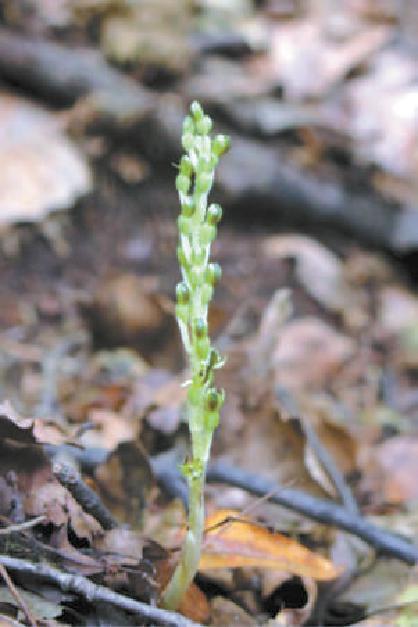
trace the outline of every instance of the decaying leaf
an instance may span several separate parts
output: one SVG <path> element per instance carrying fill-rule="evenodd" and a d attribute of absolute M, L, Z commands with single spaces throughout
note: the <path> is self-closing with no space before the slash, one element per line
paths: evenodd
<path fill-rule="evenodd" d="M 205 569 L 230 567 L 230 568 L 251 566 L 262 569 L 274 569 L 312 578 L 316 580 L 329 580 L 337 577 L 338 571 L 329 560 L 312 552 L 296 541 L 277 533 L 273 533 L 243 517 L 238 512 L 231 510 L 219 510 L 206 520 L 206 532 L 200 564 L 200 568 Z"/>
<path fill-rule="evenodd" d="M 0 135 L 0 227 L 20 222 L 39 222 L 51 212 L 71 207 L 78 198 L 91 190 L 91 175 L 86 163 L 70 140 L 64 136 L 57 120 L 51 113 L 22 99 L 3 93 L 0 97 L 0 116 L 2 120 Z"/>
<path fill-rule="evenodd" d="M 349 303 L 350 290 L 344 276 L 342 263 L 334 253 L 313 239 L 302 235 L 280 235 L 267 238 L 263 248 L 266 254 L 273 259 L 278 258 L 292 258 L 296 260 L 296 270 L 297 278 L 308 293 L 323 306 L 333 311 L 340 312 Z"/>
<path fill-rule="evenodd" d="M 292 390 L 305 390 L 324 386 L 352 355 L 354 350 L 354 344 L 352 339 L 337 332 L 332 327 L 321 320 L 313 317 L 306 317 L 292 321 L 285 326 L 280 335 L 273 357 L 274 378 L 278 385 L 282 385 Z"/>

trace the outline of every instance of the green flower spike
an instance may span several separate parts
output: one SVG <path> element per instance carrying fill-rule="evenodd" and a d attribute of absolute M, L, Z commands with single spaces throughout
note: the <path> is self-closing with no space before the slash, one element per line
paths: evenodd
<path fill-rule="evenodd" d="M 190 113 L 183 122 L 182 145 L 186 153 L 182 156 L 176 181 L 176 188 L 180 198 L 181 213 L 178 219 L 179 241 L 177 252 L 182 278 L 176 289 L 176 315 L 184 347 L 188 358 L 191 374 L 187 399 L 187 411 L 191 441 L 191 459 L 181 467 L 189 485 L 189 508 L 188 529 L 177 568 L 163 594 L 162 603 L 167 609 L 177 609 L 198 568 L 204 527 L 204 507 L 203 492 L 213 433 L 219 422 L 219 413 L 224 401 L 224 392 L 214 386 L 214 371 L 224 365 L 220 355 L 212 346 L 208 331 L 208 309 L 216 283 L 220 280 L 222 272 L 219 264 L 210 262 L 210 248 L 217 234 L 217 226 L 222 217 L 222 208 L 217 204 L 208 205 L 208 195 L 213 185 L 215 170 L 219 158 L 229 147 L 229 137 L 222 135 L 210 136 L 213 121 L 204 112 L 200 104 L 195 101 L 190 107 Z"/>

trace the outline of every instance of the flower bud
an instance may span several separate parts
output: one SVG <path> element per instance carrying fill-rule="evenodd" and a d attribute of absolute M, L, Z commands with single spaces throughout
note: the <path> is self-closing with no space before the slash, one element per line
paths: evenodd
<path fill-rule="evenodd" d="M 194 333 L 197 338 L 200 339 L 207 337 L 208 333 L 208 328 L 207 323 L 201 318 L 199 318 L 194 321 L 193 326 Z"/>
<path fill-rule="evenodd" d="M 190 221 L 190 219 L 185 217 L 184 215 L 179 215 L 177 219 L 178 229 L 181 234 L 186 236 L 190 235 L 192 227 Z"/>
<path fill-rule="evenodd" d="M 219 281 L 222 275 L 222 269 L 218 263 L 209 263 L 205 271 L 204 278 L 207 283 L 213 286 Z"/>
<path fill-rule="evenodd" d="M 176 252 L 178 261 L 181 267 L 188 270 L 189 264 L 183 249 L 181 246 L 178 246 Z"/>
<path fill-rule="evenodd" d="M 213 178 L 212 175 L 206 172 L 201 172 L 197 175 L 196 180 L 196 191 L 199 193 L 205 193 L 209 191 L 211 187 Z"/>
<path fill-rule="evenodd" d="M 184 176 L 190 177 L 192 173 L 193 169 L 193 167 L 191 159 L 187 155 L 183 155 L 180 162 L 180 170 L 181 174 L 186 175 Z"/>
<path fill-rule="evenodd" d="M 207 212 L 207 223 L 214 226 L 218 224 L 220 221 L 222 217 L 222 208 L 219 204 L 215 203 L 209 206 Z"/>
<path fill-rule="evenodd" d="M 203 265 L 206 259 L 206 252 L 205 248 L 201 247 L 198 251 L 194 249 L 192 250 L 191 257 L 191 261 L 192 265 L 199 266 Z"/>
<path fill-rule="evenodd" d="M 205 393 L 204 407 L 207 412 L 218 412 L 223 402 L 223 397 L 222 393 L 215 388 L 211 388 Z"/>
<path fill-rule="evenodd" d="M 186 195 L 189 190 L 190 186 L 190 179 L 189 177 L 181 173 L 177 175 L 176 179 L 175 184 L 177 191 L 182 193 Z"/>
<path fill-rule="evenodd" d="M 189 274 L 190 286 L 191 284 L 192 289 L 195 289 L 202 281 L 202 273 L 200 269 L 193 267 L 191 267 Z"/>
<path fill-rule="evenodd" d="M 201 119 L 196 121 L 196 132 L 202 135 L 206 135 L 209 134 L 212 128 L 212 121 L 210 117 L 206 115 L 204 115 Z"/>
<path fill-rule="evenodd" d="M 181 207 L 181 211 L 182 215 L 188 218 L 192 216 L 194 214 L 195 206 L 192 198 L 188 197 L 187 197 L 182 200 Z"/>
<path fill-rule="evenodd" d="M 189 319 L 189 306 L 187 305 L 177 304 L 175 307 L 175 314 L 177 319 L 182 321 L 183 323 L 187 324 L 187 323 Z"/>
<path fill-rule="evenodd" d="M 189 134 L 193 135 L 195 131 L 195 130 L 193 118 L 189 115 L 187 116 L 186 116 L 183 122 L 182 129 L 182 135 Z"/>
<path fill-rule="evenodd" d="M 194 120 L 197 121 L 202 120 L 204 116 L 204 113 L 202 108 L 199 102 L 195 101 L 193 101 L 190 106 L 190 112 L 193 117 Z"/>
<path fill-rule="evenodd" d="M 207 225 L 206 223 L 201 225 L 200 230 L 200 239 L 201 243 L 203 246 L 207 246 L 209 244 L 216 238 L 217 230 L 216 226 L 208 224 Z"/>
<path fill-rule="evenodd" d="M 187 151 L 189 151 L 193 148 L 194 144 L 194 137 L 192 133 L 187 133 L 182 134 L 182 144 L 183 148 Z"/>
<path fill-rule="evenodd" d="M 185 305 L 189 303 L 190 301 L 190 291 L 188 287 L 185 282 L 181 282 L 176 285 L 176 300 L 179 305 Z"/>
<path fill-rule="evenodd" d="M 230 144 L 230 139 L 228 136 L 221 134 L 216 135 L 212 142 L 212 150 L 215 155 L 219 157 L 229 148 Z"/>
<path fill-rule="evenodd" d="M 201 157 L 199 160 L 197 170 L 201 173 L 205 173 L 212 174 L 214 168 L 212 164 L 212 158 Z"/>

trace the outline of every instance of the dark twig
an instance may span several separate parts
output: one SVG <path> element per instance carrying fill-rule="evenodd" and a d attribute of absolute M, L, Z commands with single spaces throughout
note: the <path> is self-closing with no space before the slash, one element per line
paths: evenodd
<path fill-rule="evenodd" d="M 3 555 L 0 555 L 0 564 L 11 570 L 43 578 L 56 585 L 62 590 L 79 594 L 91 603 L 105 602 L 137 614 L 144 620 L 149 621 L 154 625 L 163 625 L 169 627 L 197 627 L 198 624 L 177 613 L 154 607 L 117 593 L 103 586 L 95 584 L 84 576 L 65 573 L 43 563 L 36 563 Z"/>
<path fill-rule="evenodd" d="M 321 440 L 318 436 L 311 422 L 302 415 L 299 409 L 298 404 L 293 394 L 286 388 L 282 386 L 276 386 L 276 396 L 281 406 L 292 418 L 294 424 L 303 431 L 307 442 L 316 456 L 326 474 L 333 484 L 336 491 L 342 503 L 347 510 L 353 514 L 359 515 L 358 505 L 350 488 L 332 456 Z"/>
<path fill-rule="evenodd" d="M 56 461 L 52 465 L 54 474 L 61 483 L 67 488 L 74 498 L 81 506 L 85 512 L 93 516 L 102 526 L 105 530 L 115 528 L 119 525 L 110 512 L 102 502 L 98 494 L 87 485 L 84 482 L 75 469 L 69 465 Z"/>
<path fill-rule="evenodd" d="M 304 433 L 308 444 L 311 447 L 329 478 L 332 482 L 345 509 L 352 514 L 359 515 L 359 511 L 357 503 L 352 492 L 343 475 L 337 466 L 332 456 L 321 441 L 312 425 L 308 420 L 301 418 L 299 422 Z"/>
<path fill-rule="evenodd" d="M 271 481 L 248 472 L 219 463 L 215 463 L 208 468 L 208 482 L 229 484 L 240 488 L 257 496 L 264 496 L 269 494 L 270 501 L 302 514 L 307 517 L 327 525 L 331 525 L 344 530 L 360 538 L 381 552 L 410 564 L 418 563 L 418 548 L 401 537 L 386 531 L 370 523 L 360 516 L 351 513 L 344 507 L 327 500 L 316 498 L 301 491 L 289 488 L 282 488 Z M 176 486 L 180 486 L 175 495 L 185 500 L 184 481 L 178 469 L 177 465 L 173 463 L 170 468 L 165 467 L 161 462 L 154 465 L 151 459 L 154 474 L 161 484 L 165 484 L 166 476 L 173 475 L 170 479 L 170 493 L 176 490 Z M 93 450 L 94 455 L 88 450 L 79 452 L 79 462 L 89 468 L 102 461 L 106 456 L 105 451 Z M 51 455 L 53 448 L 47 452 Z"/>
<path fill-rule="evenodd" d="M 382 553 L 400 560 L 412 565 L 418 562 L 418 547 L 410 543 L 401 537 L 386 531 L 370 523 L 363 518 L 348 511 L 344 507 L 327 500 L 317 498 L 295 489 L 279 487 L 272 481 L 249 472 L 218 462 L 209 467 L 207 478 L 210 483 L 222 483 L 235 486 L 257 496 L 263 496 L 270 493 L 269 501 L 283 506 L 324 524 L 335 526 L 361 538 Z"/>
<path fill-rule="evenodd" d="M 18 590 L 15 586 L 8 573 L 4 564 L 0 563 L 0 574 L 3 578 L 12 595 L 16 602 L 23 612 L 26 618 L 31 627 L 36 627 L 36 621 L 32 615 L 25 601 L 22 597 Z"/>

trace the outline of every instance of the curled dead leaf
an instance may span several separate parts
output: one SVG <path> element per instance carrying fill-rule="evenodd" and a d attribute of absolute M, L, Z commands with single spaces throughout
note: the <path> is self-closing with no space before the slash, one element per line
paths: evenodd
<path fill-rule="evenodd" d="M 273 569 L 287 572 L 301 576 L 311 577 L 316 580 L 329 580 L 335 578 L 338 574 L 337 568 L 327 559 L 310 551 L 298 542 L 279 533 L 273 533 L 261 526 L 253 523 L 233 510 L 218 510 L 206 520 L 206 531 L 199 568 L 206 569 L 246 567 L 250 566 L 262 569 Z"/>

